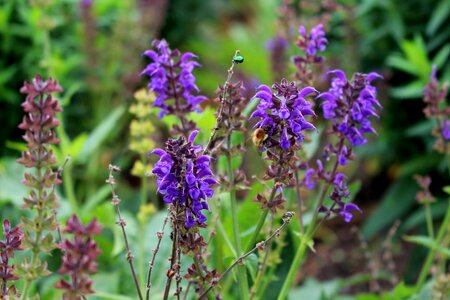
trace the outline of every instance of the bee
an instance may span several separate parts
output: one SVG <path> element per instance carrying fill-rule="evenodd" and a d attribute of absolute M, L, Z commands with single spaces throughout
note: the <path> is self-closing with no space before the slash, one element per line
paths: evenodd
<path fill-rule="evenodd" d="M 263 148 L 263 143 L 268 137 L 268 136 L 266 132 L 263 128 L 258 128 L 253 132 L 252 139 L 253 143 L 259 148 Z"/>

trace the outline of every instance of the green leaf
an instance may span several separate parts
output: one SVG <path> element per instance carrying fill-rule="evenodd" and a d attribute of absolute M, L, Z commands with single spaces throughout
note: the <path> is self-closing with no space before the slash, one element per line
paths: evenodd
<path fill-rule="evenodd" d="M 80 159 L 79 156 L 88 138 L 88 134 L 86 133 L 81 133 L 71 142 L 68 143 L 67 147 L 62 149 L 63 155 L 66 156 L 70 156 L 74 161 L 78 161 Z"/>
<path fill-rule="evenodd" d="M 421 98 L 423 93 L 423 90 L 425 83 L 421 81 L 417 80 L 405 85 L 400 87 L 392 88 L 391 91 L 391 95 L 396 98 L 401 99 L 408 99 L 408 100 L 412 98 Z"/>
<path fill-rule="evenodd" d="M 396 68 L 406 73 L 408 73 L 414 75 L 419 75 L 419 71 L 416 67 L 416 66 L 412 64 L 407 60 L 405 58 L 398 54 L 392 54 L 394 55 L 390 55 L 387 59 L 386 64 L 391 67 Z"/>
<path fill-rule="evenodd" d="M 118 134 L 118 128 L 116 127 L 119 120 L 123 115 L 125 113 L 126 109 L 124 105 L 123 105 L 116 108 L 103 122 L 99 124 L 89 136 L 83 146 L 78 156 L 78 162 L 85 163 L 88 159 L 100 146 L 106 139 L 115 129 Z"/>
<path fill-rule="evenodd" d="M 426 120 L 418 122 L 417 122 L 412 126 L 408 128 L 405 132 L 405 136 L 410 137 L 420 137 L 429 136 L 434 126 L 434 120 L 429 119 L 431 120 Z"/>
<path fill-rule="evenodd" d="M 434 239 L 427 236 L 405 236 L 404 239 L 405 240 L 409 242 L 417 244 L 428 248 L 431 250 L 435 250 L 439 252 L 441 254 L 447 256 L 445 257 L 450 257 L 450 249 L 444 247 L 436 243 Z"/>
<path fill-rule="evenodd" d="M 366 239 L 369 239 L 383 229 L 389 226 L 396 219 L 402 217 L 404 213 L 406 213 L 415 202 L 415 194 L 418 188 L 416 184 L 410 178 L 400 178 L 393 184 L 389 188 L 386 192 L 381 203 L 369 217 L 362 227 L 362 233 Z"/>
<path fill-rule="evenodd" d="M 450 53 L 450 45 L 448 44 L 445 45 L 445 46 L 441 48 L 437 54 L 435 56 L 432 61 L 432 65 L 436 65 L 436 67 L 438 70 L 442 68 L 447 60 Z"/>
<path fill-rule="evenodd" d="M 421 207 L 412 213 L 404 220 L 399 229 L 399 233 L 407 232 L 412 229 L 423 224 L 426 224 L 426 219 L 425 210 Z M 431 204 L 430 209 L 431 207 L 431 213 L 433 220 L 436 219 L 442 218 L 445 214 L 448 202 L 444 200 L 438 199 L 436 203 Z"/>
<path fill-rule="evenodd" d="M 427 35 L 431 36 L 435 34 L 437 30 L 443 23 L 446 19 L 450 12 L 450 1 L 448 0 L 442 0 L 435 8 L 430 18 L 430 20 L 428 24 L 427 25 L 426 31 Z"/>
<path fill-rule="evenodd" d="M 20 207 L 23 203 L 22 198 L 28 193 L 28 188 L 21 183 L 23 175 L 25 171 L 25 167 L 14 160 L 16 159 L 8 158 L 4 158 L 0 160 L 0 203 L 7 201 L 11 201 L 15 206 Z"/>
<path fill-rule="evenodd" d="M 448 186 L 443 187 L 443 191 L 450 195 L 450 185 Z"/>
<path fill-rule="evenodd" d="M 413 41 L 408 40 L 404 40 L 400 45 L 405 55 L 407 60 L 412 64 L 414 64 L 416 68 L 420 73 L 416 74 L 424 80 L 427 80 L 431 69 L 431 65 L 429 61 L 425 44 L 421 36 L 420 35 L 416 35 Z"/>

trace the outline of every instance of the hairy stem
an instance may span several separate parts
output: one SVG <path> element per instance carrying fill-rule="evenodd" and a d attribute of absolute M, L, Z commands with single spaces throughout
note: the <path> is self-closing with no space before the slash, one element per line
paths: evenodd
<path fill-rule="evenodd" d="M 143 298 L 138 280 L 134 266 L 132 253 L 130 249 L 128 240 L 127 235 L 125 230 L 126 222 L 122 217 L 119 206 L 120 200 L 115 191 L 115 180 L 112 173 L 121 169 L 113 165 L 109 165 L 109 176 L 106 182 L 110 184 L 112 195 L 112 203 L 115 208 L 117 216 L 119 220 L 116 222 L 121 228 L 122 233 L 125 244 L 126 250 L 126 258 L 129 264 L 132 275 L 133 280 L 140 300 L 143 300 Z"/>
<path fill-rule="evenodd" d="M 253 299 L 256 294 L 256 293 L 260 288 L 261 283 L 265 273 L 267 261 L 269 256 L 271 245 L 270 241 L 267 245 L 264 245 L 264 255 L 262 260 L 258 266 L 258 272 L 252 288 L 251 287 L 250 295 L 250 299 Z M 269 237 L 273 232 L 273 213 L 271 216 L 271 223 Z"/>
<path fill-rule="evenodd" d="M 152 252 L 152 258 L 149 264 L 149 267 L 147 275 L 146 295 L 146 300 L 149 300 L 151 287 L 151 276 L 155 261 L 156 256 L 159 250 L 163 235 L 164 235 L 164 230 L 168 220 L 168 216 L 166 216 L 164 220 L 164 222 L 161 231 L 156 233 L 158 241 L 156 247 Z"/>
<path fill-rule="evenodd" d="M 246 258 L 251 254 L 259 249 L 263 249 L 268 243 L 270 243 L 273 238 L 279 235 L 279 234 L 283 229 L 286 226 L 290 223 L 291 219 L 295 214 L 292 212 L 286 212 L 283 216 L 283 224 L 276 230 L 265 240 L 259 243 L 252 249 L 246 253 L 242 255 L 237 259 L 222 273 L 218 279 L 214 281 L 208 289 L 200 295 L 199 300 L 201 299 L 222 280 L 233 268 L 239 264 Z"/>

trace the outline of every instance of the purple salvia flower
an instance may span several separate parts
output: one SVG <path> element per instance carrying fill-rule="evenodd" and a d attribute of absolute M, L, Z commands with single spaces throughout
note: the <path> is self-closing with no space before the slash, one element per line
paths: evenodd
<path fill-rule="evenodd" d="M 321 94 L 316 98 L 321 98 L 325 100 L 322 104 L 324 118 L 333 120 L 333 130 L 345 135 L 353 146 L 358 146 L 366 144 L 367 140 L 365 139 L 364 134 L 369 133 L 376 133 L 371 124 L 370 118 L 373 117 L 379 118 L 377 110 L 382 108 L 376 97 L 376 88 L 370 84 L 375 78 L 382 78 L 379 74 L 375 73 L 363 74 L 359 73 L 355 73 L 352 80 L 348 81 L 344 72 L 339 69 L 329 72 L 335 76 L 332 80 L 329 91 Z"/>
<path fill-rule="evenodd" d="M 260 120 L 255 124 L 255 128 L 261 128 L 268 134 L 263 144 L 263 148 L 270 148 L 278 145 L 283 149 L 288 149 L 297 142 L 302 142 L 304 138 L 302 131 L 306 130 L 310 130 L 315 128 L 312 124 L 306 121 L 305 116 L 311 115 L 316 116 L 311 106 L 311 103 L 306 100 L 305 97 L 317 91 L 311 87 L 306 87 L 299 91 L 294 82 L 288 82 L 285 78 L 279 84 L 275 83 L 271 90 L 266 84 L 259 87 L 255 97 L 261 100 L 256 110 L 252 114 L 249 118 L 259 118 Z"/>
<path fill-rule="evenodd" d="M 187 229 L 198 224 L 203 224 L 206 220 L 206 216 L 201 212 L 208 209 L 207 199 L 212 197 L 214 193 L 213 185 L 217 183 L 210 168 L 210 157 L 198 154 L 203 151 L 201 146 L 194 146 L 193 143 L 198 131 L 193 131 L 186 142 L 183 136 L 177 139 L 169 139 L 166 143 L 165 150 L 159 149 L 155 149 L 152 153 L 161 157 L 155 165 L 152 171 L 157 177 L 158 192 L 165 196 L 163 198 L 166 203 L 177 204 L 185 213 L 185 225 Z"/>
<path fill-rule="evenodd" d="M 148 86 L 157 96 L 153 106 L 161 108 L 160 117 L 169 114 L 182 115 L 189 112 L 194 111 L 200 112 L 199 104 L 208 98 L 197 94 L 200 90 L 195 83 L 196 79 L 192 73 L 195 67 L 200 67 L 199 63 L 193 60 L 197 56 L 189 52 L 182 54 L 177 50 L 170 50 L 168 43 L 164 40 L 154 40 L 153 43 L 154 50 L 148 50 L 143 53 L 153 61 L 142 71 L 141 75 L 147 75 L 151 78 Z"/>

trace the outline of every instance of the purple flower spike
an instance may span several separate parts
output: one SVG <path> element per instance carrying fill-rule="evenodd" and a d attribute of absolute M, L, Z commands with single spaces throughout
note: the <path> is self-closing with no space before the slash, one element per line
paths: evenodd
<path fill-rule="evenodd" d="M 141 75 L 147 75 L 151 78 L 148 86 L 157 96 L 153 105 L 162 109 L 159 115 L 161 118 L 167 114 L 174 114 L 178 115 L 185 114 L 192 111 L 201 112 L 199 104 L 208 98 L 200 95 L 195 95 L 200 91 L 195 83 L 196 79 L 192 73 L 195 68 L 202 66 L 194 60 L 197 56 L 189 52 L 182 54 L 177 50 L 170 50 L 168 43 L 164 40 L 154 40 L 153 43 L 154 50 L 146 50 L 143 55 L 146 56 L 152 60 L 141 73 Z"/>
<path fill-rule="evenodd" d="M 289 82 L 284 78 L 279 84 L 275 83 L 271 89 L 264 84 L 259 87 L 255 97 L 261 99 L 257 108 L 250 117 L 250 119 L 255 118 L 259 119 L 255 126 L 257 128 L 262 128 L 268 135 L 261 148 L 270 148 L 279 145 L 281 148 L 286 150 L 296 143 L 302 142 L 304 137 L 301 131 L 314 129 L 315 127 L 305 119 L 305 116 L 311 115 L 316 116 L 310 104 L 304 97 L 317 92 L 313 87 L 306 87 L 299 91 L 294 82 Z"/>
<path fill-rule="evenodd" d="M 353 146 L 358 146 L 366 144 L 367 140 L 363 137 L 365 133 L 371 133 L 376 134 L 375 130 L 372 128 L 370 118 L 373 117 L 379 118 L 377 110 L 382 107 L 376 98 L 376 88 L 370 83 L 377 78 L 383 78 L 378 74 L 373 72 L 368 74 L 355 73 L 351 81 L 347 80 L 345 74 L 342 70 L 335 70 L 328 73 L 335 75 L 332 80 L 330 89 L 326 92 L 321 94 L 317 97 L 323 99 L 322 107 L 324 118 L 333 120 L 333 129 L 342 134 L 348 139 Z M 340 159 L 341 164 L 346 164 L 342 157 Z"/>
<path fill-rule="evenodd" d="M 193 131 L 190 135 L 187 143 L 183 137 L 176 139 L 169 139 L 166 143 L 165 150 L 160 149 L 156 149 L 152 152 L 161 157 L 154 167 L 152 171 L 157 177 L 158 192 L 163 195 L 163 200 L 167 203 L 178 206 L 184 212 L 185 220 L 185 227 L 189 228 L 206 222 L 206 216 L 202 214 L 202 210 L 208 210 L 207 199 L 212 197 L 214 193 L 212 186 L 217 183 L 210 168 L 210 157 L 205 155 L 199 155 L 203 147 L 192 145 L 198 131 Z"/>

